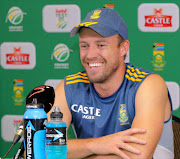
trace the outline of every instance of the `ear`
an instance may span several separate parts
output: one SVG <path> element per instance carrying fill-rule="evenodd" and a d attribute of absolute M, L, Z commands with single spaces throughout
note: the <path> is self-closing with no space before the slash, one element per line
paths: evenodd
<path fill-rule="evenodd" d="M 120 54 L 121 56 L 125 56 L 127 53 L 129 49 L 130 43 L 128 40 L 123 40 L 123 41 L 120 45 Z"/>

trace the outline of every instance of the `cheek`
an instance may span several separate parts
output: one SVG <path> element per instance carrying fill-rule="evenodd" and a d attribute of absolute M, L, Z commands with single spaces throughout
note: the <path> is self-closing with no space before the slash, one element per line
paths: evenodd
<path fill-rule="evenodd" d="M 81 61 L 85 58 L 85 53 L 81 51 L 80 53 L 80 57 Z"/>

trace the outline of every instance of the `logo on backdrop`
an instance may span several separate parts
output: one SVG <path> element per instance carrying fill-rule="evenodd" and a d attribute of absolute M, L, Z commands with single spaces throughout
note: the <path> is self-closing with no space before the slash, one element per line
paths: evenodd
<path fill-rule="evenodd" d="M 152 64 L 154 68 L 155 71 L 163 71 L 164 67 L 166 63 L 165 59 L 164 44 L 165 43 L 154 43 L 153 46 L 153 59 Z"/>
<path fill-rule="evenodd" d="M 63 29 L 67 26 L 67 18 L 66 20 L 67 16 L 67 9 L 59 9 L 61 10 L 56 9 L 57 24 L 57 27 Z"/>
<path fill-rule="evenodd" d="M 4 115 L 1 119 L 1 135 L 3 140 L 8 142 L 12 142 L 14 137 L 14 135 L 17 131 L 20 125 L 20 124 L 22 121 L 23 116 L 21 115 Z M 23 139 L 21 138 L 19 142 L 22 142 Z"/>
<path fill-rule="evenodd" d="M 1 46 L 1 64 L 4 69 L 32 69 L 35 67 L 36 63 L 36 58 L 35 47 L 33 43 L 27 42 L 7 42 L 3 42 Z"/>
<path fill-rule="evenodd" d="M 114 9 L 114 4 L 105 4 L 103 7 L 103 8 Z"/>
<path fill-rule="evenodd" d="M 53 87 L 55 90 L 59 84 L 62 80 L 63 79 L 49 79 L 45 81 L 44 85 L 48 85 Z"/>
<path fill-rule="evenodd" d="M 57 60 L 56 61 L 60 62 L 59 63 L 55 62 L 57 63 L 54 63 L 54 69 L 69 69 L 69 63 L 65 63 L 63 62 L 67 61 L 70 55 L 70 51 L 73 52 L 73 50 L 70 50 L 65 44 L 59 43 L 61 44 L 56 45 L 51 56 L 51 60 L 53 60 L 53 58 Z"/>
<path fill-rule="evenodd" d="M 74 26 L 75 26 L 80 23 L 81 18 L 80 7 L 74 4 L 72 5 L 46 5 L 43 9 L 43 27 L 46 32 L 70 32 Z"/>
<path fill-rule="evenodd" d="M 12 97 L 14 101 L 14 105 L 17 106 L 22 106 L 25 98 L 24 94 L 23 79 L 14 79 L 13 84 L 13 97 Z"/>
<path fill-rule="evenodd" d="M 154 15 L 149 15 L 145 16 L 145 26 L 148 27 L 172 27 L 172 16 L 167 15 L 163 15 L 163 10 L 162 8 L 156 9 L 155 7 L 154 11 Z"/>
<path fill-rule="evenodd" d="M 21 47 L 18 48 L 14 47 L 14 51 L 15 52 L 6 54 L 6 63 L 9 64 L 19 65 L 26 64 L 24 65 L 29 64 L 29 54 L 23 53 L 21 51 Z"/>
<path fill-rule="evenodd" d="M 179 8 L 176 4 L 170 3 L 142 3 L 138 8 L 138 26 L 141 31 L 148 32 L 174 32 L 178 30 L 179 28 Z"/>
<path fill-rule="evenodd" d="M 23 31 L 23 26 L 18 26 L 23 20 L 24 15 L 26 15 L 26 13 L 22 12 L 22 11 L 19 7 L 13 6 L 15 7 L 10 8 L 7 15 L 6 20 L 6 24 L 9 20 L 10 23 L 14 25 L 15 26 L 9 26 L 9 31 L 13 31 L 14 32 L 19 31 Z"/>

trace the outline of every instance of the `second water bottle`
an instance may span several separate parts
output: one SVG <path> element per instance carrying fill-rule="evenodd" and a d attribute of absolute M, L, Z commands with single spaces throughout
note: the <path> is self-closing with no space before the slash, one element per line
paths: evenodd
<path fill-rule="evenodd" d="M 51 114 L 50 115 L 51 121 L 47 123 L 46 128 L 46 155 L 47 159 L 66 159 L 67 153 L 67 146 L 66 142 L 67 140 L 66 127 L 67 127 L 65 122 L 62 121 L 63 114 L 61 112 L 59 107 L 55 106 L 54 106 Z"/>

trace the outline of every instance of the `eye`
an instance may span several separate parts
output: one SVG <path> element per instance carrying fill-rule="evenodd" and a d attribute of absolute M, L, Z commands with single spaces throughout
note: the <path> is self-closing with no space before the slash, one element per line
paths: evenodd
<path fill-rule="evenodd" d="M 86 44 L 80 44 L 80 48 L 85 49 L 89 46 Z"/>
<path fill-rule="evenodd" d="M 98 48 L 104 48 L 105 46 L 105 44 L 98 44 Z"/>

